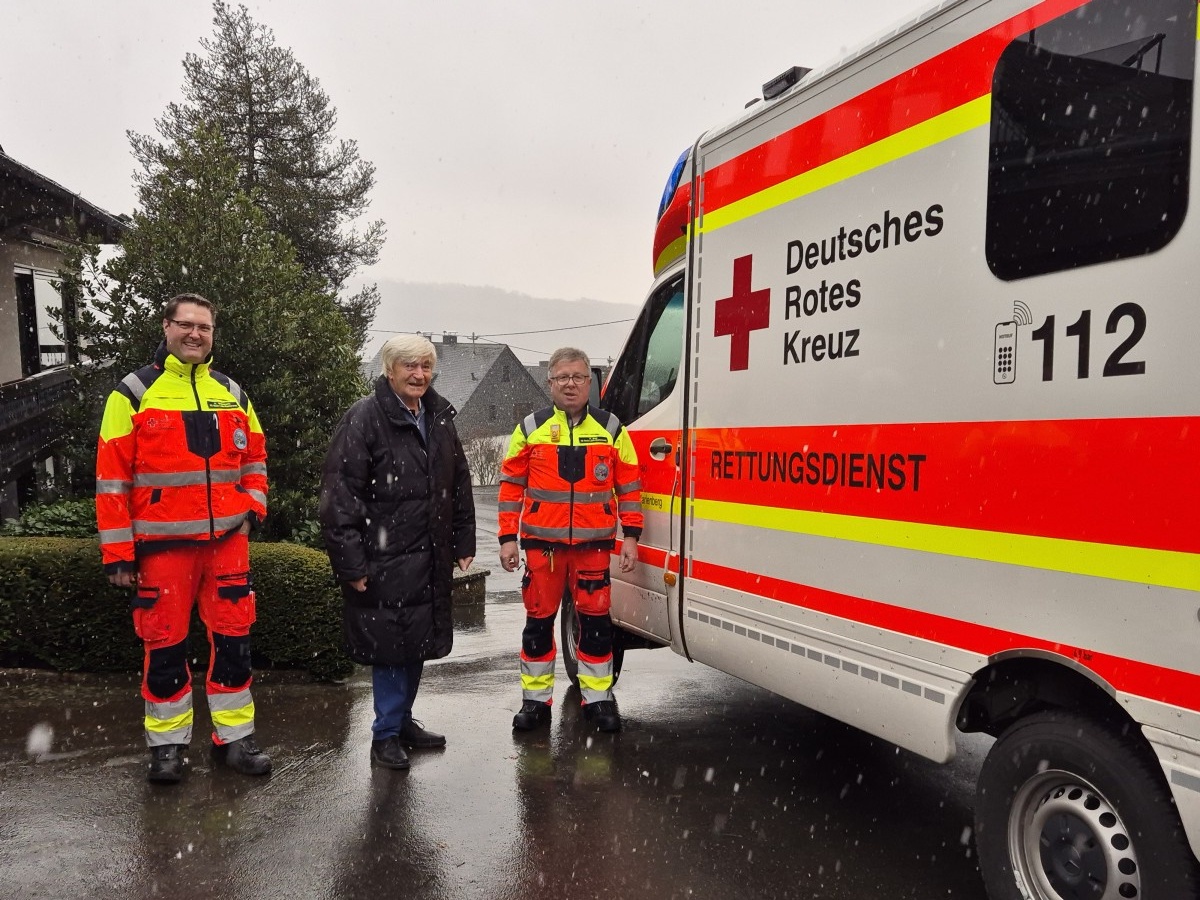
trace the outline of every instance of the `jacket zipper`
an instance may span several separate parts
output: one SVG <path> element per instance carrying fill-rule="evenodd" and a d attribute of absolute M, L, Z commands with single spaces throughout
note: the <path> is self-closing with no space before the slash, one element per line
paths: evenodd
<path fill-rule="evenodd" d="M 210 539 L 215 540 L 215 520 L 212 501 L 211 461 L 209 457 L 205 457 L 204 461 L 206 481 L 206 507 L 208 511 L 210 530 Z M 203 411 L 196 383 L 196 364 L 191 364 L 190 381 L 198 413 Z"/>
<path fill-rule="evenodd" d="M 568 545 L 573 545 L 574 512 L 575 508 L 575 503 L 574 499 L 575 491 L 575 483 L 572 482 L 569 489 L 570 493 L 570 499 L 568 509 Z M 574 427 L 568 414 L 563 411 L 568 423 L 569 442 L 568 446 L 574 449 Z"/>

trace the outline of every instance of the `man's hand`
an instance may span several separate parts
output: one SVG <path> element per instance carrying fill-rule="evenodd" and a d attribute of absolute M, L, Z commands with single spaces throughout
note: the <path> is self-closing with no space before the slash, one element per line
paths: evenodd
<path fill-rule="evenodd" d="M 111 585 L 123 588 L 128 588 L 135 587 L 137 582 L 137 575 L 136 571 L 124 570 L 108 575 L 108 580 Z"/>
<path fill-rule="evenodd" d="M 249 518 L 247 518 L 238 529 L 238 533 L 241 535 L 249 535 L 251 530 L 251 524 Z"/>
<path fill-rule="evenodd" d="M 473 561 L 473 557 L 467 557 L 456 560 L 461 571 L 466 572 L 469 568 Z"/>
<path fill-rule="evenodd" d="M 361 578 L 347 583 L 358 592 L 365 592 L 367 584 L 367 577 L 365 576 Z"/>
<path fill-rule="evenodd" d="M 517 541 L 507 541 L 501 545 L 499 553 L 500 562 L 505 571 L 510 572 L 515 571 L 519 564 L 520 560 L 520 555 Z"/>
<path fill-rule="evenodd" d="M 619 560 L 619 569 L 623 572 L 629 572 L 633 570 L 638 558 L 638 542 L 637 538 L 631 537 L 624 537 Z"/>

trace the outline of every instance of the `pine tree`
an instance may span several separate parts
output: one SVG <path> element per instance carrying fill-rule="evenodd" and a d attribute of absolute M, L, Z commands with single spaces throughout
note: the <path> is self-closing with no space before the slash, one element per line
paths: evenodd
<path fill-rule="evenodd" d="M 156 125 L 162 139 L 129 133 L 134 152 L 148 179 L 164 169 L 180 170 L 179 146 L 203 124 L 217 128 L 235 161 L 238 187 L 264 212 L 268 226 L 291 241 L 299 264 L 337 294 L 355 271 L 376 261 L 386 233 L 382 220 L 373 221 L 360 232 L 349 225 L 367 211 L 376 168 L 360 158 L 356 142 L 334 137 L 338 114 L 318 82 L 287 48 L 277 46 L 272 30 L 252 21 L 244 5 L 235 9 L 218 0 L 214 4 L 214 36 L 200 41 L 204 53 L 185 56 L 184 102 L 170 104 Z M 341 303 L 360 348 L 379 298 L 374 284 Z"/>

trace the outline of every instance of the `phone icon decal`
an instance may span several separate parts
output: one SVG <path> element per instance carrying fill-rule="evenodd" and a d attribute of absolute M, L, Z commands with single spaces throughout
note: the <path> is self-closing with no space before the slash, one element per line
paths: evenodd
<path fill-rule="evenodd" d="M 997 324 L 995 328 L 993 371 L 993 380 L 995 384 L 1012 384 L 1015 380 L 1016 347 L 1017 325 L 1016 321 L 1012 321 Z"/>

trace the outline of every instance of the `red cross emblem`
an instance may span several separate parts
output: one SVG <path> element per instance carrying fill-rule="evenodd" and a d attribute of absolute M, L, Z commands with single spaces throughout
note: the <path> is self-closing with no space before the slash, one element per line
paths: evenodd
<path fill-rule="evenodd" d="M 732 296 L 717 301 L 715 305 L 715 336 L 731 335 L 730 352 L 730 372 L 748 369 L 749 339 L 751 331 L 768 328 L 770 319 L 770 288 L 751 291 L 752 277 L 752 254 L 734 260 Z"/>

